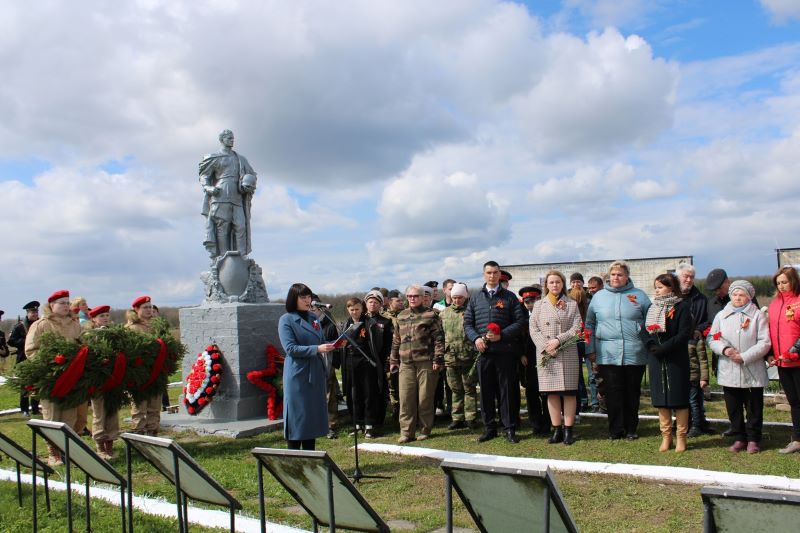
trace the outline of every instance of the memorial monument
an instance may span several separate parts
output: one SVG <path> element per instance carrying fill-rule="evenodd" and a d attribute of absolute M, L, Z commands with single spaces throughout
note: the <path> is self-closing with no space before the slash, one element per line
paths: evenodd
<path fill-rule="evenodd" d="M 219 133 L 220 151 L 204 156 L 199 165 L 199 177 L 203 199 L 201 212 L 205 220 L 205 231 L 202 243 L 210 257 L 209 269 L 201 274 L 205 289 L 202 305 L 180 309 L 181 338 L 190 351 L 183 364 L 183 379 L 190 373 L 197 354 L 210 344 L 216 344 L 222 353 L 223 367 L 219 388 L 213 400 L 196 416 L 189 417 L 183 407 L 180 416 L 162 418 L 162 425 L 181 427 L 188 424 L 202 431 L 203 425 L 212 433 L 230 433 L 236 437 L 239 432 L 224 430 L 231 422 L 251 419 L 266 423 L 266 394 L 246 379 L 247 372 L 265 367 L 265 346 L 272 344 L 278 347 L 277 322 L 284 310 L 283 305 L 270 304 L 261 269 L 249 255 L 252 251 L 251 206 L 257 185 L 257 174 L 246 158 L 233 150 L 234 134 L 229 129 Z"/>

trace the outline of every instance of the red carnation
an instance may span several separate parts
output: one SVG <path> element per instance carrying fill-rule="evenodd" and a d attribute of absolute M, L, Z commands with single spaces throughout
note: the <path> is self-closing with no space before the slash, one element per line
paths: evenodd
<path fill-rule="evenodd" d="M 587 344 L 589 344 L 591 338 L 592 332 L 592 330 L 590 329 L 585 329 L 584 332 L 584 342 Z"/>
<path fill-rule="evenodd" d="M 216 372 L 219 372 L 221 369 L 222 368 L 220 364 L 216 364 L 212 365 L 212 370 Z"/>
<path fill-rule="evenodd" d="M 211 359 L 214 360 L 218 360 L 220 356 L 219 353 L 214 353 L 212 354 L 211 355 Z"/>
<path fill-rule="evenodd" d="M 660 325 L 656 324 L 653 324 L 649 326 L 648 325 L 647 330 L 652 333 L 660 331 L 661 329 Z"/>
<path fill-rule="evenodd" d="M 214 383 L 219 383 L 220 379 L 221 378 L 217 375 L 215 375 L 211 377 L 211 381 Z"/>
<path fill-rule="evenodd" d="M 214 390 L 215 389 L 211 386 L 210 386 L 205 389 L 206 394 L 211 395 L 209 394 L 213 394 Z"/>
<path fill-rule="evenodd" d="M 206 404 L 207 403 L 207 399 L 204 397 L 200 397 L 197 401 L 198 404 L 202 406 Z"/>
<path fill-rule="evenodd" d="M 713 340 L 718 340 L 722 337 L 721 332 L 718 331 L 712 336 Z"/>
<path fill-rule="evenodd" d="M 135 367 L 136 366 L 142 366 L 144 363 L 141 357 L 136 357 L 134 360 Z"/>
<path fill-rule="evenodd" d="M 56 364 L 63 365 L 66 361 L 66 357 L 62 354 L 58 354 L 53 359 Z"/>
<path fill-rule="evenodd" d="M 187 409 L 188 413 L 190 414 L 194 414 L 195 412 L 195 408 L 191 406 L 190 405 Z"/>
<path fill-rule="evenodd" d="M 27 391 L 31 392 L 35 390 L 35 387 L 31 385 L 28 385 L 24 387 L 26 391 Z"/>
<path fill-rule="evenodd" d="M 711 327 L 709 325 L 703 332 L 703 337 L 707 337 L 709 335 Z"/>
<path fill-rule="evenodd" d="M 210 345 L 208 346 L 207 346 L 205 351 L 210 352 L 214 351 L 216 346 Z"/>
<path fill-rule="evenodd" d="M 487 330 L 491 332 L 496 335 L 500 335 L 501 333 L 501 329 L 499 325 L 495 323 L 492 322 L 487 325 Z"/>
<path fill-rule="evenodd" d="M 185 394 L 187 392 L 187 388 L 185 385 L 183 388 L 183 393 Z"/>

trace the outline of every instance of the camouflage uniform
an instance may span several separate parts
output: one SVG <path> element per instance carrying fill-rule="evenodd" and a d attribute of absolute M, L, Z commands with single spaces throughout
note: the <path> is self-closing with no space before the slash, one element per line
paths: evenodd
<path fill-rule="evenodd" d="M 444 352 L 444 335 L 440 318 L 431 310 L 421 307 L 402 310 L 394 320 L 394 331 L 390 359 L 391 365 L 400 365 L 398 381 L 399 389 L 400 413 L 399 419 L 401 436 L 414 439 L 418 425 L 421 435 L 426 437 L 430 434 L 434 420 L 434 398 L 437 381 L 437 374 L 432 367 L 434 363 L 442 365 Z"/>
<path fill-rule="evenodd" d="M 398 373 L 390 373 L 387 375 L 389 400 L 392 410 L 392 415 L 395 420 L 397 420 L 399 416 L 399 402 Z M 394 320 L 395 320 L 400 311 L 383 310 L 381 315 L 389 320 L 394 324 Z"/>
<path fill-rule="evenodd" d="M 465 307 L 458 307 L 451 305 L 443 310 L 440 314 L 445 337 L 445 353 L 444 357 L 447 381 L 453 395 L 452 402 L 452 422 L 474 421 L 477 417 L 477 370 L 472 370 L 478 353 L 474 346 L 465 336 L 463 324 L 464 311 Z"/>

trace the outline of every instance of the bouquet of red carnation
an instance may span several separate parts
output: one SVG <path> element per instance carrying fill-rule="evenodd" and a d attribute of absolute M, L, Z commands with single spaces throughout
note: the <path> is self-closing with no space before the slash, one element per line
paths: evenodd
<path fill-rule="evenodd" d="M 647 331 L 652 334 L 661 332 L 662 329 L 660 325 L 656 324 L 651 324 L 653 325 L 647 326 Z"/>

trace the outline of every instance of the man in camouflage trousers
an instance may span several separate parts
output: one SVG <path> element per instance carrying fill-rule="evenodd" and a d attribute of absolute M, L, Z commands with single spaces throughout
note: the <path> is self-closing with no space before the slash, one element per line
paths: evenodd
<path fill-rule="evenodd" d="M 433 310 L 425 308 L 423 301 L 423 288 L 418 285 L 410 285 L 405 292 L 410 306 L 398 314 L 394 321 L 393 339 L 390 360 L 390 372 L 399 371 L 399 394 L 400 408 L 399 421 L 401 436 L 398 441 L 400 444 L 416 440 L 415 434 L 418 426 L 420 431 L 419 440 L 426 440 L 430 435 L 434 421 L 434 399 L 439 369 L 443 366 L 444 346 L 444 336 L 441 321 Z"/>
<path fill-rule="evenodd" d="M 386 309 L 382 314 L 386 319 L 393 323 L 397 316 L 404 308 L 403 298 L 399 290 L 389 290 L 386 298 L 388 305 Z M 387 377 L 388 383 L 389 400 L 391 407 L 392 418 L 397 422 L 399 419 L 399 400 L 398 377 L 398 372 L 390 372 Z"/>
<path fill-rule="evenodd" d="M 440 313 L 445 339 L 445 353 L 444 357 L 447 381 L 452 392 L 452 422 L 447 428 L 453 430 L 468 427 L 473 430 L 477 425 L 477 370 L 474 366 L 478 352 L 470 341 L 465 336 L 463 319 L 468 293 L 466 285 L 456 282 L 452 287 L 451 297 L 452 303 Z"/>

